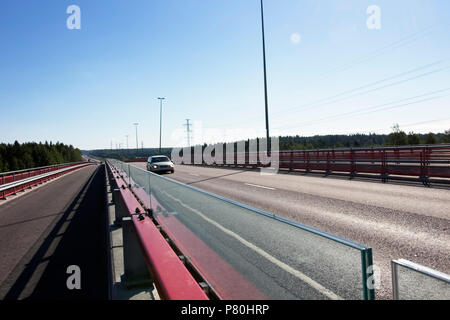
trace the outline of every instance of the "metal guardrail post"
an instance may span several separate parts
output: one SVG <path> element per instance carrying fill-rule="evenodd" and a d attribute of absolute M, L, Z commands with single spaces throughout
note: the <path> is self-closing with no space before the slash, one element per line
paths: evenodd
<path fill-rule="evenodd" d="M 113 189 L 113 199 L 115 206 L 115 219 L 114 224 L 118 226 L 120 226 L 122 223 L 123 218 L 128 216 L 129 214 L 123 201 L 122 196 L 119 189 Z"/>
<path fill-rule="evenodd" d="M 131 177 L 130 168 L 130 164 L 128 164 L 128 187 L 131 188 Z"/>
<path fill-rule="evenodd" d="M 386 150 L 384 149 L 382 153 L 382 161 L 381 165 L 382 165 L 381 171 L 381 175 L 382 183 L 387 183 L 388 179 L 387 164 L 386 159 L 387 161 L 386 154 Z"/>
<path fill-rule="evenodd" d="M 364 300 L 375 300 L 375 294 L 374 283 L 369 284 L 369 281 L 374 281 L 372 250 L 371 247 L 361 251 L 361 260 L 363 280 L 363 296 Z"/>
<path fill-rule="evenodd" d="M 434 269 L 403 259 L 391 260 L 393 297 L 394 300 L 448 300 L 450 297 L 450 275 L 444 273 Z M 414 273 L 413 280 L 415 276 L 425 277 L 430 281 L 431 279 L 434 283 L 433 285 L 426 281 L 422 280 L 411 281 L 411 276 L 405 276 L 404 270 Z M 440 283 L 443 287 L 436 287 L 436 283 Z M 403 270 L 403 273 L 399 268 L 400 266 Z"/>
<path fill-rule="evenodd" d="M 14 185 L 13 190 L 13 195 L 16 195 L 16 188 Z M 15 174 L 13 174 L 13 182 L 15 182 Z"/>
<path fill-rule="evenodd" d="M 331 174 L 331 170 L 330 155 L 330 151 L 328 151 L 326 157 L 326 170 L 325 175 L 329 175 Z"/>
<path fill-rule="evenodd" d="M 305 167 L 306 173 L 309 173 L 311 171 L 310 166 L 310 152 L 308 151 L 304 151 L 304 153 L 306 160 L 306 169 Z"/>
<path fill-rule="evenodd" d="M 394 260 L 392 261 L 391 262 L 392 283 L 392 288 L 393 300 L 399 300 L 398 290 L 398 286 L 397 269 L 397 265 Z"/>
<path fill-rule="evenodd" d="M 288 160 L 290 160 L 289 169 L 291 171 L 293 170 L 294 164 L 293 162 L 294 152 L 291 150 L 289 154 L 290 159 Z"/>
<path fill-rule="evenodd" d="M 116 200 L 118 197 L 117 192 L 118 194 L 119 190 L 120 189 L 114 188 L 110 185 L 112 198 L 112 203 L 116 204 L 117 200 Z M 111 181 L 110 179 L 109 181 Z M 117 220 L 117 217 L 116 218 Z"/>
<path fill-rule="evenodd" d="M 139 242 L 138 242 L 134 228 L 133 217 L 124 217 L 122 220 L 123 248 L 124 268 L 124 273 L 121 277 L 122 284 L 127 288 L 139 286 L 151 286 L 153 282 L 147 267 Z"/>
<path fill-rule="evenodd" d="M 351 165 L 350 174 L 350 179 L 353 179 L 356 175 L 355 155 L 353 148 L 350 148 L 350 161 Z"/>
<path fill-rule="evenodd" d="M 430 186 L 428 174 L 429 158 L 429 152 L 430 152 L 428 147 L 424 147 L 422 150 L 421 157 L 421 174 L 420 179 L 425 186 Z"/>

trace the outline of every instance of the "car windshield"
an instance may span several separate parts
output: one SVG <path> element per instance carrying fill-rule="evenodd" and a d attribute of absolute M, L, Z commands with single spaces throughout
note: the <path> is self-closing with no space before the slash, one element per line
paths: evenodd
<path fill-rule="evenodd" d="M 164 162 L 171 161 L 166 157 L 155 157 L 153 158 L 152 158 L 151 162 L 153 163 Z"/>

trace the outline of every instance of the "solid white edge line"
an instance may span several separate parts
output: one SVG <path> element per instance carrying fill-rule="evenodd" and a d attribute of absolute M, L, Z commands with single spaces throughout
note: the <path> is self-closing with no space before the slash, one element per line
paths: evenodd
<path fill-rule="evenodd" d="M 236 239 L 249 248 L 253 250 L 271 262 L 284 270 L 289 273 L 298 278 L 322 294 L 333 300 L 343 300 L 343 298 L 323 286 L 307 276 L 301 272 L 295 269 L 274 257 L 262 249 L 244 239 L 232 231 L 224 227 L 213 220 L 207 217 L 199 211 L 185 204 L 180 200 L 167 193 L 166 191 L 161 191 L 166 195 L 190 210 L 225 233 Z"/>

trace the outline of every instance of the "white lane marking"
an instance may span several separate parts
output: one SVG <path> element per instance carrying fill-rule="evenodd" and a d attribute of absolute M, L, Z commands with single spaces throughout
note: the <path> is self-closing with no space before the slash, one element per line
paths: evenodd
<path fill-rule="evenodd" d="M 270 190 L 276 190 L 275 188 L 269 187 L 258 185 L 247 183 L 244 184 L 250 186 L 261 188 L 262 188 Z"/>
<path fill-rule="evenodd" d="M 197 174 L 190 173 L 190 175 L 199 177 L 199 175 Z"/>
<path fill-rule="evenodd" d="M 172 199 L 193 212 L 225 233 L 236 239 L 249 248 L 253 250 L 271 262 L 284 270 L 289 273 L 298 278 L 322 294 L 333 300 L 343 300 L 343 298 L 323 286 L 307 276 L 301 272 L 295 269 L 274 257 L 262 249 L 244 239 L 232 231 L 224 227 L 213 220 L 207 217 L 199 211 L 187 205 L 180 200 L 167 193 L 166 191 L 161 191 Z"/>

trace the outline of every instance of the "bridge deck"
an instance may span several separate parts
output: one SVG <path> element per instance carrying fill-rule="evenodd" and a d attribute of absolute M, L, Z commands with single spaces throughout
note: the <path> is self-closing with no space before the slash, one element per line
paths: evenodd
<path fill-rule="evenodd" d="M 377 290 L 377 298 L 388 299 L 392 297 L 391 289 L 390 260 L 402 257 L 429 266 L 446 273 L 450 272 L 450 215 L 448 211 L 450 200 L 448 188 L 426 188 L 421 185 L 383 184 L 378 181 L 351 180 L 334 177 L 308 176 L 283 173 L 276 176 L 261 175 L 257 170 L 226 169 L 194 166 L 177 166 L 174 174 L 166 175 L 168 177 L 245 204 L 264 210 L 372 247 L 374 256 L 374 263 L 381 268 L 381 289 Z M 146 163 L 135 163 L 134 165 L 143 167 Z"/>
<path fill-rule="evenodd" d="M 70 298 L 97 299 L 106 299 L 108 295 L 107 263 L 106 236 L 106 210 L 104 170 L 98 170 L 99 166 L 90 166 L 78 170 L 20 196 L 0 203 L 0 299 L 66 299 Z M 67 290 L 66 281 L 69 276 L 66 272 L 68 265 L 77 265 L 81 268 L 82 290 Z"/>

